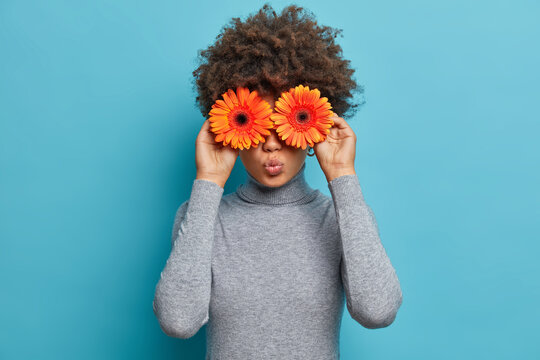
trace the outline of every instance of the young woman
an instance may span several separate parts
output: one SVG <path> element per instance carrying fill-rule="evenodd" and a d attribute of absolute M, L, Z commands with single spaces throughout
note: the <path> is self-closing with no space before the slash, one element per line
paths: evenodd
<path fill-rule="evenodd" d="M 304 149 L 287 145 L 274 130 L 258 146 L 240 150 L 216 142 L 208 119 L 204 122 L 196 140 L 196 178 L 192 185 L 191 196 L 178 207 L 172 233 L 172 249 L 156 288 L 153 309 L 166 335 L 188 339 L 207 323 L 207 359 L 339 359 L 339 333 L 345 300 L 350 315 L 362 326 L 372 329 L 386 327 L 392 323 L 402 302 L 402 294 L 398 278 L 381 242 L 375 216 L 364 199 L 354 165 L 356 136 L 345 120 L 336 115 L 326 140 L 314 144 L 313 151 L 327 180 L 331 198 L 309 186 L 304 175 L 306 155 L 311 148 Z M 335 31 L 327 27 L 321 27 L 299 7 L 292 5 L 284 9 L 279 17 L 266 3 L 260 11 L 243 22 L 236 18 L 232 27 L 226 28 L 212 47 L 200 53 L 208 60 L 195 71 L 202 113 L 207 117 L 213 102 L 227 89 L 244 86 L 259 93 L 273 109 L 281 92 L 300 84 L 319 89 L 329 100 L 335 113 L 342 114 L 354 107 L 345 100 L 356 87 L 348 61 L 341 59 L 339 46 L 334 43 Z M 224 186 L 239 155 L 247 173 L 246 181 L 232 193 L 223 196 Z"/>

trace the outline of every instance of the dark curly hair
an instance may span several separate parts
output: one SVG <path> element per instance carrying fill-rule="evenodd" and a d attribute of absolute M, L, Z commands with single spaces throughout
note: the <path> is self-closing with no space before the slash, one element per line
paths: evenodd
<path fill-rule="evenodd" d="M 343 30 L 319 25 L 310 11 L 293 4 L 284 8 L 279 17 L 269 4 L 265 3 L 257 13 L 249 16 L 244 23 L 237 17 L 231 19 L 229 24 L 224 25 L 214 44 L 203 50 L 198 51 L 199 66 L 193 73 L 193 86 L 198 94 L 196 100 L 203 116 L 207 118 L 212 105 L 229 88 L 236 90 L 237 85 L 247 87 L 250 91 L 257 90 L 260 95 L 271 94 L 276 96 L 300 84 L 319 89 L 321 96 L 326 96 L 337 114 L 342 117 L 352 117 L 361 103 L 351 103 L 346 100 L 353 97 L 352 90 L 362 94 L 365 90 L 351 77 L 356 70 L 349 68 L 350 61 L 342 58 L 342 47 L 333 41 Z"/>

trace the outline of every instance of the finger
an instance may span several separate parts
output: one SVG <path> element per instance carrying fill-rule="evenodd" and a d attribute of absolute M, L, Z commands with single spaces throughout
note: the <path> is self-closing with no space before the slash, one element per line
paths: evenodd
<path fill-rule="evenodd" d="M 205 130 L 210 130 L 210 123 L 209 119 L 206 119 L 204 123 L 203 124 L 202 128 Z"/>
<path fill-rule="evenodd" d="M 201 127 L 201 129 L 198 135 L 198 138 L 205 141 L 213 141 L 215 136 L 211 129 L 210 123 L 209 119 L 205 120 Z"/>
<path fill-rule="evenodd" d="M 204 126 L 203 124 L 203 128 L 209 133 L 207 134 L 211 135 L 213 139 L 216 135 L 212 130 L 211 123 L 209 120 L 206 120 Z"/>
<path fill-rule="evenodd" d="M 334 121 L 334 126 L 338 128 L 339 129 L 345 129 L 349 127 L 350 127 L 346 121 L 342 118 L 336 115 L 335 115 L 330 118 Z"/>

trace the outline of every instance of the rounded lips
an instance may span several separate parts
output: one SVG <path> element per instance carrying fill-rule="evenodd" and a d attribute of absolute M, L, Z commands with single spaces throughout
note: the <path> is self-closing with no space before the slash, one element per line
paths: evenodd
<path fill-rule="evenodd" d="M 265 167 L 272 166 L 276 166 L 283 165 L 283 163 L 277 159 L 271 159 L 267 161 L 264 164 Z"/>

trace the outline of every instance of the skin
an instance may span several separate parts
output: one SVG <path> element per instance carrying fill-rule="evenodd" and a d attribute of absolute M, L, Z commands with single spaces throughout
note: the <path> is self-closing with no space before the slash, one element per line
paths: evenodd
<path fill-rule="evenodd" d="M 233 149 L 229 146 L 224 146 L 214 140 L 215 135 L 210 131 L 210 123 L 208 118 L 203 124 L 196 140 L 196 160 L 197 174 L 196 179 L 203 179 L 215 182 L 223 188 L 232 171 L 235 161 L 239 156 L 247 171 L 262 184 L 272 187 L 277 187 L 286 183 L 296 175 L 303 164 L 309 149 L 309 145 L 305 150 L 287 145 L 278 136 L 275 129 L 270 130 L 271 134 L 267 136 L 264 143 L 259 143 L 257 148 L 253 147 L 243 150 Z M 356 144 L 356 136 L 352 129 L 342 117 L 333 116 L 334 124 L 324 142 L 315 143 L 313 148 L 319 164 L 328 182 L 342 175 L 356 174 L 354 167 Z M 284 164 L 282 172 L 277 175 L 271 175 L 264 169 L 264 163 L 271 159 L 278 159 Z M 274 110 L 275 101 L 278 97 L 273 94 L 265 94 L 260 96 L 269 103 Z"/>
<path fill-rule="evenodd" d="M 244 166 L 251 175 L 261 183 L 267 186 L 274 187 L 283 185 L 295 176 L 303 165 L 306 158 L 309 147 L 305 149 L 287 146 L 285 142 L 279 138 L 275 129 L 270 129 L 271 134 L 266 137 L 264 143 L 259 143 L 257 148 L 252 147 L 249 149 L 240 150 L 239 155 Z M 269 174 L 264 167 L 264 163 L 271 159 L 276 159 L 280 161 L 284 164 L 282 171 L 276 175 Z M 270 105 L 273 110 L 275 103 L 274 96 L 270 95 L 262 95 L 261 98 L 267 101 Z"/>

